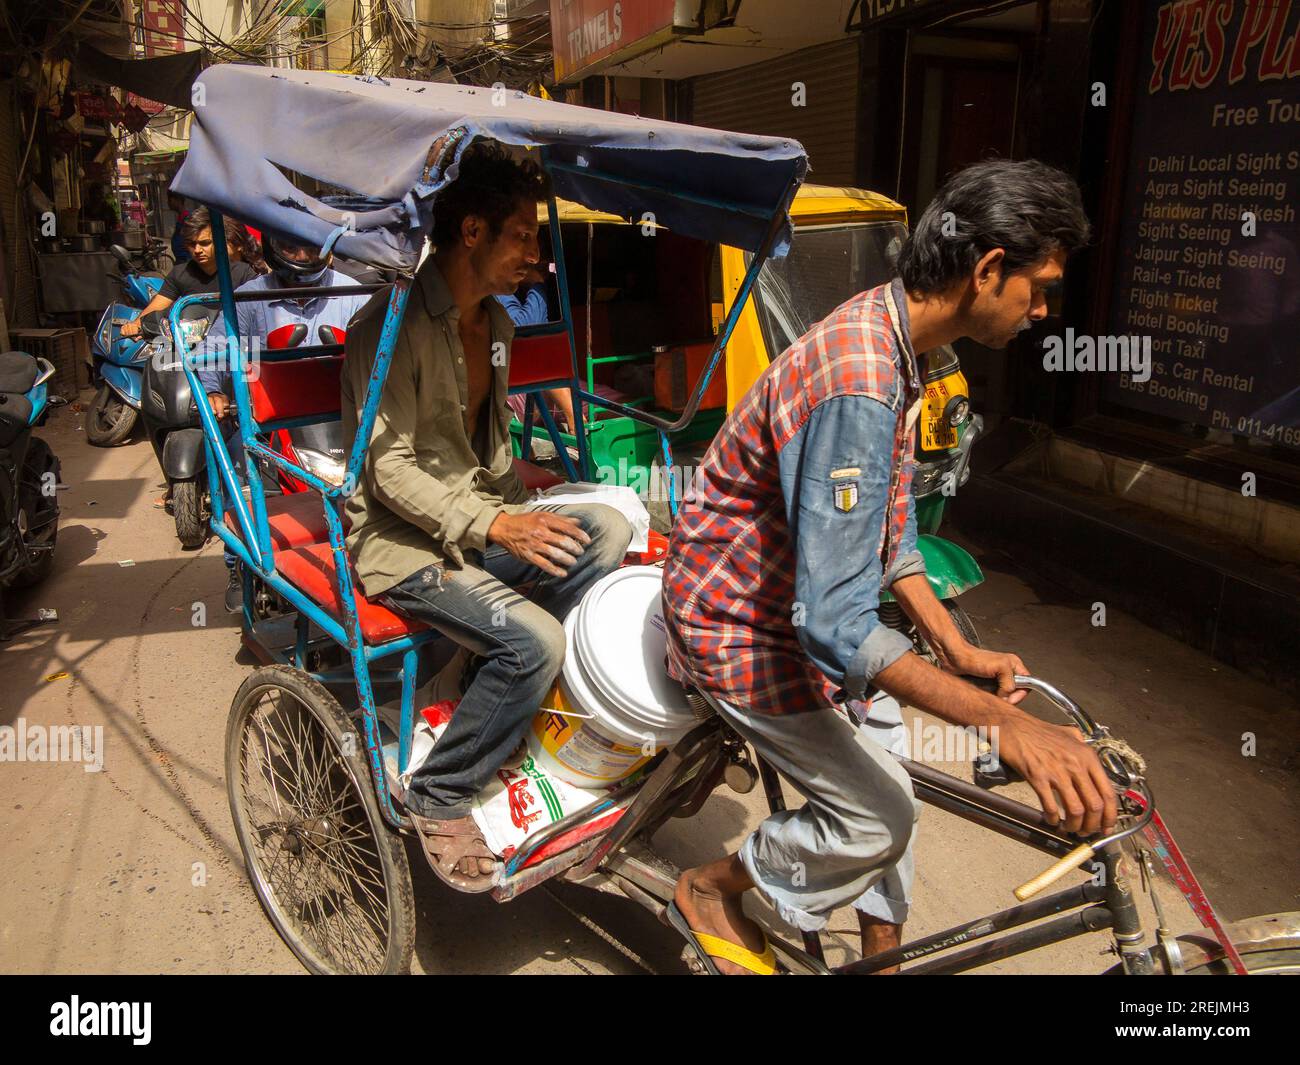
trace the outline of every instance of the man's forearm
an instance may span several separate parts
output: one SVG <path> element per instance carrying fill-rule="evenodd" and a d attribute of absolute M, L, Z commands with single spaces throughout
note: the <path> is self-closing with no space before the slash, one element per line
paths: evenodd
<path fill-rule="evenodd" d="M 873 677 L 873 683 L 900 701 L 931 713 L 950 723 L 962 726 L 996 726 L 1022 714 L 1006 701 L 936 668 L 912 652 L 908 652 L 880 671 Z"/>
<path fill-rule="evenodd" d="M 944 669 L 954 670 L 954 656 L 968 646 L 968 642 L 956 627 L 948 611 L 934 593 L 926 574 L 919 573 L 896 580 L 889 589 L 907 615 L 914 623 Z"/>

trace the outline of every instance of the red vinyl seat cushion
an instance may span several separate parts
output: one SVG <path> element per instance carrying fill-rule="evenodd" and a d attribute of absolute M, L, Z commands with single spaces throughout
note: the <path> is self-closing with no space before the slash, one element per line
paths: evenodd
<path fill-rule="evenodd" d="M 328 533 L 322 497 L 313 491 L 266 496 L 266 506 L 271 545 L 274 552 L 327 541 Z M 225 523 L 237 535 L 241 535 L 238 523 L 233 510 L 226 510 Z"/>
<path fill-rule="evenodd" d="M 333 552 L 328 544 L 321 543 L 274 552 L 275 569 L 287 580 L 341 623 L 342 617 Z M 363 638 L 369 644 L 381 644 L 428 628 L 423 623 L 403 616 L 367 599 L 356 590 L 356 580 L 353 574 L 355 605 Z"/>

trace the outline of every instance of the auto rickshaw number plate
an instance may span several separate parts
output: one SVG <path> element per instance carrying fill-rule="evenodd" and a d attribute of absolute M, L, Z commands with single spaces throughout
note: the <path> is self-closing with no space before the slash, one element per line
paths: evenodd
<path fill-rule="evenodd" d="M 956 429 L 947 423 L 944 417 L 944 404 L 940 396 L 928 400 L 921 423 L 921 448 L 926 451 L 939 451 L 951 449 L 957 445 L 958 439 Z"/>

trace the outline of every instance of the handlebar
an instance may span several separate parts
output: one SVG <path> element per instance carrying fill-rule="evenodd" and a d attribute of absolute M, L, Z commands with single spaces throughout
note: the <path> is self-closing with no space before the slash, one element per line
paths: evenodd
<path fill-rule="evenodd" d="M 1030 675 L 1015 675 L 1013 679 L 1014 687 L 1018 690 L 1032 691 L 1042 695 L 1056 706 L 1069 717 L 1074 725 L 1090 740 L 1097 740 L 1107 735 L 1106 730 L 1100 726 L 1072 699 L 1049 682 Z M 996 694 L 999 689 L 997 680 L 993 678 L 962 676 L 964 680 L 983 690 Z"/>
<path fill-rule="evenodd" d="M 1139 797 L 1144 806 L 1132 824 L 1097 840 L 1082 843 L 1037 876 L 1016 888 L 1014 892 L 1016 899 L 1023 903 L 1057 881 L 1102 849 L 1142 830 L 1150 822 L 1155 810 L 1154 798 L 1145 780 L 1133 778 L 1121 758 L 1112 750 L 1099 751 L 1104 766 L 1120 794 Z M 1049 682 L 1029 675 L 1014 675 L 1013 682 L 1016 689 L 1037 692 L 1063 712 L 1093 746 L 1109 737 L 1108 729 L 1100 725 L 1070 697 Z M 965 680 L 986 691 L 998 692 L 997 679 L 966 676 Z"/>

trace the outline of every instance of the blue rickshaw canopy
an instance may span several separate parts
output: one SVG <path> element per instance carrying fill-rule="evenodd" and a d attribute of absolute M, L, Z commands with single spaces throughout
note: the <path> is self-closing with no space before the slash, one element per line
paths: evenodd
<path fill-rule="evenodd" d="M 222 63 L 209 68 L 195 81 L 189 154 L 172 183 L 172 190 L 281 237 L 332 247 L 344 257 L 405 272 L 414 269 L 432 222 L 437 190 L 455 179 L 461 152 L 478 137 L 509 145 L 546 150 L 556 195 L 633 220 L 651 211 L 657 224 L 686 235 L 758 252 L 774 216 L 782 216 L 772 255 L 784 256 L 791 238 L 789 204 L 808 167 L 804 149 L 796 140 L 720 131 L 548 101 L 510 90 Z M 294 186 L 286 172 L 304 175 L 354 194 L 356 200 L 316 199 Z"/>

